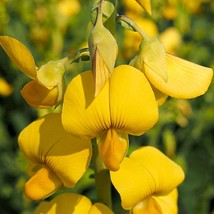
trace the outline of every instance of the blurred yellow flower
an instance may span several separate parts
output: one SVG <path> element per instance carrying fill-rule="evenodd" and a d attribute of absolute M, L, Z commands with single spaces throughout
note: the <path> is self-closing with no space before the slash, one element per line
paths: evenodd
<path fill-rule="evenodd" d="M 64 80 L 63 76 L 64 72 L 64 60 L 55 61 L 51 61 L 46 64 L 42 66 L 38 69 L 35 64 L 34 58 L 28 48 L 16 39 L 6 36 L 0 36 L 0 44 L 10 58 L 20 71 L 21 71 L 26 75 L 32 79 L 32 81 L 25 85 L 21 92 L 22 95 L 29 105 L 34 106 L 32 107 L 46 108 L 57 105 L 62 100 L 64 88 Z"/>
<path fill-rule="evenodd" d="M 35 211 L 35 214 L 86 214 L 113 214 L 113 211 L 112 211 L 105 205 L 101 203 L 97 203 L 93 204 L 92 203 L 88 198 L 82 195 L 70 193 L 65 193 L 57 196 L 49 202 L 45 201 L 39 204 Z"/>
<path fill-rule="evenodd" d="M 81 177 L 88 167 L 91 157 L 91 142 L 88 140 L 81 140 L 74 137 L 65 132 L 61 123 L 61 114 L 49 114 L 35 121 L 25 128 L 20 134 L 18 140 L 20 149 L 28 160 L 35 166 L 37 167 L 35 174 L 29 179 L 25 185 L 25 193 L 28 198 L 34 200 L 38 200 L 43 199 L 52 194 L 62 186 L 69 187 L 73 187 Z M 39 164 L 41 168 L 38 168 Z"/>
<path fill-rule="evenodd" d="M 4 78 L 0 77 L 0 95 L 3 96 L 8 96 L 13 92 L 13 88 L 12 87 Z"/>
<path fill-rule="evenodd" d="M 165 48 L 168 53 L 176 55 L 174 54 L 176 54 L 176 50 L 178 49 L 182 42 L 182 38 L 180 33 L 175 27 L 171 27 L 169 28 L 168 28 L 160 34 L 159 38 L 160 40 L 163 44 Z"/>
<path fill-rule="evenodd" d="M 156 122 L 158 118 L 158 110 L 155 98 L 152 90 L 145 76 L 138 70 L 133 67 L 125 65 L 122 65 L 115 68 L 109 80 L 99 94 L 94 98 L 94 79 L 91 71 L 84 72 L 73 79 L 69 85 L 65 93 L 62 114 L 62 119 L 63 125 L 66 131 L 74 135 L 88 139 L 97 138 L 99 150 L 104 163 L 109 170 L 117 170 L 128 148 L 128 134 L 135 135 L 141 135 L 152 127 Z"/>
<path fill-rule="evenodd" d="M 177 214 L 177 193 L 175 189 L 184 179 L 184 175 L 183 171 L 180 166 L 175 163 L 157 149 L 153 147 L 147 146 L 136 150 L 131 154 L 129 158 L 124 158 L 119 170 L 115 172 L 110 171 L 111 180 L 116 189 L 119 193 L 122 201 L 122 207 L 126 210 L 132 210 L 132 213 L 136 214 L 159 213 L 164 214 L 168 213 Z"/>
<path fill-rule="evenodd" d="M 70 17 L 75 15 L 80 11 L 81 7 L 79 0 L 60 0 L 57 5 L 58 9 L 60 13 L 61 14 L 66 17 Z"/>

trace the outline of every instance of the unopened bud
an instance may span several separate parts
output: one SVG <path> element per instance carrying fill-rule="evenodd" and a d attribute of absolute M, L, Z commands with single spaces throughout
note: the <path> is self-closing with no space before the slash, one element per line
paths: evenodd
<path fill-rule="evenodd" d="M 92 67 L 92 71 L 94 76 L 95 82 L 95 97 L 101 91 L 103 87 L 110 77 L 112 72 L 113 72 L 115 63 L 117 57 L 118 49 L 117 43 L 115 39 L 112 35 L 109 30 L 105 28 L 102 22 L 102 12 L 99 12 L 98 17 L 96 24 L 92 30 L 90 34 L 88 42 L 91 59 Z"/>

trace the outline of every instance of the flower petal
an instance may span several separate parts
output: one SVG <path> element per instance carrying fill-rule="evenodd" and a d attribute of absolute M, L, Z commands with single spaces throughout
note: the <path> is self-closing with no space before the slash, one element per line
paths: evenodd
<path fill-rule="evenodd" d="M 178 213 L 178 209 L 177 204 L 178 194 L 177 189 L 175 189 L 167 195 L 163 196 L 154 197 L 157 202 L 160 206 L 163 214 L 168 213 L 172 214 L 176 214 Z"/>
<path fill-rule="evenodd" d="M 29 199 L 34 200 L 40 200 L 45 198 L 52 194 L 57 190 L 59 189 L 62 184 L 61 180 L 49 169 L 45 167 L 43 167 L 35 173 L 36 174 L 32 176 L 25 185 L 25 194 Z"/>
<path fill-rule="evenodd" d="M 35 121 L 28 126 L 23 130 L 19 136 L 19 145 L 21 150 L 28 159 L 33 162 L 43 164 L 48 168 L 52 170 L 62 181 L 64 186 L 69 187 L 73 187 L 76 183 L 81 177 L 88 167 L 91 157 L 91 142 L 87 140 L 81 140 L 74 137 L 65 132 L 62 126 L 61 121 L 61 114 L 50 114 Z"/>
<path fill-rule="evenodd" d="M 95 203 L 92 207 L 92 208 L 89 213 L 90 214 L 113 214 L 113 210 L 112 212 L 108 207 L 101 203 Z"/>
<path fill-rule="evenodd" d="M 158 150 L 153 147 L 148 146 L 134 151 L 129 158 L 125 158 L 121 164 L 119 170 L 115 172 L 110 172 L 112 182 L 115 187 L 119 193 L 122 201 L 122 205 L 124 209 L 130 209 L 137 204 L 151 196 L 159 196 L 167 194 L 175 188 L 182 182 L 184 178 L 184 174 L 181 168 Z"/>
<path fill-rule="evenodd" d="M 178 213 L 177 202 L 177 189 L 174 189 L 173 191 L 166 195 L 162 196 L 153 196 L 148 198 L 143 201 L 140 202 L 132 208 L 131 213 L 134 214 L 146 214 L 150 213 L 155 214 L 164 214 L 168 213 L 172 214 L 176 214 Z"/>
<path fill-rule="evenodd" d="M 92 206 L 92 204 L 90 200 L 86 197 L 78 194 L 66 193 L 59 195 L 49 202 L 45 201 L 41 203 L 40 204 L 36 209 L 35 212 L 35 214 L 64 214 L 68 213 L 77 214 L 85 214 L 89 213 Z"/>
<path fill-rule="evenodd" d="M 30 106 L 38 108 L 49 108 L 56 105 L 57 104 L 58 96 L 58 91 L 57 87 L 52 87 L 54 88 L 49 89 L 41 85 L 35 81 L 33 80 L 26 84 L 20 92 L 25 100 Z"/>
<path fill-rule="evenodd" d="M 0 44 L 10 58 L 20 71 L 22 71 L 24 74 L 33 79 L 36 79 L 36 67 L 34 59 L 31 53 L 28 49 L 27 47 L 17 40 L 11 37 L 5 36 L 0 36 Z"/>
<path fill-rule="evenodd" d="M 62 122 L 64 127 L 66 131 L 77 136 L 87 138 L 94 138 L 102 132 L 109 129 L 111 125 L 110 122 L 109 99 L 109 84 L 107 83 L 98 95 L 94 98 L 94 79 L 90 70 L 81 74 L 74 78 L 68 86 L 64 97 L 64 101 L 62 113 Z"/>
<path fill-rule="evenodd" d="M 143 9 L 145 9 L 145 11 L 151 15 L 151 7 L 150 0 L 136 0 Z"/>
<path fill-rule="evenodd" d="M 166 82 L 164 81 L 154 72 L 145 64 L 145 73 L 149 80 L 157 89 L 166 94 L 173 97 L 178 98 L 182 98 L 187 99 L 196 97 L 204 94 L 207 90 L 210 84 L 213 74 L 213 72 L 211 68 L 204 67 L 177 57 L 173 56 L 174 55 L 167 54 L 167 65 L 168 81 Z"/>
<path fill-rule="evenodd" d="M 122 130 L 126 133 L 134 135 L 140 135 L 152 127 L 157 122 L 158 116 L 158 109 L 154 94 L 150 85 L 144 74 L 137 69 L 131 66 L 125 65 L 120 66 L 116 67 L 110 79 L 110 110 L 112 127 Z"/>

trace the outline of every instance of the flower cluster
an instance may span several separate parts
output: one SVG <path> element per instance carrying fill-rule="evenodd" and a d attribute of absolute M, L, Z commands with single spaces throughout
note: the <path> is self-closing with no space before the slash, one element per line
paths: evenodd
<path fill-rule="evenodd" d="M 181 167 L 156 148 L 151 146 L 139 147 L 128 156 L 129 146 L 129 135 L 139 136 L 151 129 L 157 123 L 159 114 L 158 110 L 159 106 L 164 104 L 168 96 L 176 98 L 188 99 L 198 97 L 206 92 L 210 84 L 213 74 L 212 69 L 195 64 L 167 53 L 161 42 L 156 38 L 151 37 L 146 34 L 136 25 L 134 21 L 125 16 L 118 15 L 116 9 L 116 1 L 101 1 L 94 1 L 92 13 L 96 18 L 93 22 L 94 26 L 88 40 L 89 47 L 85 56 L 89 53 L 91 62 L 91 69 L 79 74 L 71 80 L 67 86 L 64 79 L 65 63 L 69 61 L 70 57 L 55 61 L 51 61 L 38 68 L 35 64 L 33 56 L 25 45 L 13 38 L 6 36 L 0 36 L 0 44 L 17 68 L 32 79 L 21 91 L 23 97 L 30 106 L 38 108 L 45 108 L 61 106 L 60 112 L 47 114 L 28 125 L 20 134 L 18 140 L 20 149 L 33 168 L 33 173 L 25 185 L 25 195 L 31 200 L 42 200 L 64 188 L 73 188 L 90 166 L 94 170 L 98 195 L 97 201 L 93 204 L 90 199 L 82 195 L 70 193 L 60 194 L 49 202 L 45 201 L 38 206 L 35 213 L 88 213 L 92 214 L 99 213 L 111 214 L 111 194 L 108 185 L 101 186 L 107 179 L 113 185 L 120 195 L 122 208 L 134 214 L 143 213 L 177 214 L 178 187 L 184 180 L 184 173 Z M 111 29 L 104 24 L 108 21 L 113 25 L 117 22 L 124 27 L 139 32 L 141 43 L 137 55 L 127 64 L 115 66 L 118 51 L 117 42 L 112 33 Z M 151 14 L 150 0 L 135 0 L 147 12 Z"/>

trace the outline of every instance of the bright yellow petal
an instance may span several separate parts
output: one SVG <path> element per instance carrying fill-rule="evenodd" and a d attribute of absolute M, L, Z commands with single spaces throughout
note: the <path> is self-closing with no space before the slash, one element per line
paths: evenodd
<path fill-rule="evenodd" d="M 11 37 L 5 36 L 0 36 L 0 44 L 10 58 L 20 71 L 21 71 L 26 75 L 33 79 L 36 79 L 36 67 L 34 59 L 31 53 L 28 49 L 27 47 L 17 40 Z"/>
<path fill-rule="evenodd" d="M 173 191 L 166 195 L 162 196 L 153 196 L 146 199 L 140 202 L 132 208 L 131 213 L 134 214 L 173 214 L 177 214 L 178 212 L 177 205 L 177 189 L 174 189 Z"/>
<path fill-rule="evenodd" d="M 58 91 L 57 87 L 53 87 L 52 89 L 49 89 L 41 85 L 35 81 L 33 80 L 26 84 L 20 92 L 25 100 L 30 106 L 38 108 L 49 108 L 56 105 L 57 103 L 58 95 Z"/>
<path fill-rule="evenodd" d="M 175 189 L 167 195 L 163 196 L 154 197 L 154 198 L 157 202 L 161 208 L 163 214 L 168 213 L 173 214 L 177 214 L 178 212 L 178 203 L 177 205 L 178 194 L 177 189 Z"/>
<path fill-rule="evenodd" d="M 149 80 L 157 89 L 166 94 L 172 97 L 179 98 L 189 99 L 190 98 L 194 98 L 203 94 L 207 91 L 212 79 L 213 73 L 212 69 L 202 66 L 196 64 L 174 56 L 167 54 L 167 65 L 168 81 L 166 82 L 162 79 L 154 72 L 149 67 L 145 65 L 145 73 Z"/>
<path fill-rule="evenodd" d="M 151 15 L 151 5 L 150 0 L 135 0 L 140 4 L 138 5 L 142 5 L 141 6 L 145 11 Z"/>
<path fill-rule="evenodd" d="M 74 78 L 68 86 L 65 93 L 62 114 L 62 119 L 63 125 L 66 131 L 72 134 L 85 138 L 94 138 L 102 132 L 109 129 L 111 124 L 110 123 L 109 97 L 109 84 L 107 83 L 99 94 L 94 99 L 94 80 L 91 71 L 88 71 L 81 74 Z"/>
<path fill-rule="evenodd" d="M 162 213 L 161 208 L 154 198 L 153 197 L 149 197 L 143 201 L 140 202 L 132 208 L 131 213 L 132 214 L 165 214 L 163 213 Z"/>
<path fill-rule="evenodd" d="M 112 210 L 109 209 L 111 208 L 109 208 L 103 204 L 101 203 L 95 203 L 92 207 L 92 208 L 89 213 L 90 214 L 114 214 Z"/>
<path fill-rule="evenodd" d="M 182 182 L 184 178 L 184 174 L 181 168 L 158 150 L 156 148 L 148 146 L 149 147 L 143 147 L 139 149 L 134 151 L 129 158 L 125 158 L 121 164 L 119 170 L 115 172 L 110 172 L 112 182 L 115 187 L 119 193 L 121 197 L 122 203 L 123 208 L 129 210 L 140 202 L 152 196 L 158 196 L 167 194 L 175 188 Z"/>
<path fill-rule="evenodd" d="M 92 205 L 91 201 L 86 197 L 78 194 L 66 193 L 59 195 L 53 199 L 49 202 L 43 202 L 36 208 L 35 213 L 36 214 L 71 214 L 69 213 L 76 214 L 85 214 L 90 213 L 90 212 Z"/>
<path fill-rule="evenodd" d="M 168 96 L 168 95 L 165 94 L 160 91 L 153 86 L 151 84 L 152 88 L 153 92 L 154 92 L 157 103 L 158 107 L 159 106 L 163 105 L 166 100 L 167 100 Z"/>
<path fill-rule="evenodd" d="M 57 190 L 59 189 L 62 184 L 61 180 L 49 169 L 45 167 L 43 167 L 34 174 L 28 181 L 25 185 L 25 194 L 29 199 L 34 200 L 40 200 L 45 198 L 52 194 Z"/>
<path fill-rule="evenodd" d="M 126 133 L 134 135 L 140 135 L 149 129 L 157 122 L 158 116 L 158 111 L 157 104 L 155 99 L 154 94 L 150 85 L 144 74 L 137 69 L 131 66 L 125 65 L 120 66 L 116 67 L 110 79 L 110 107 L 111 119 L 112 127 L 122 130 Z"/>
<path fill-rule="evenodd" d="M 65 132 L 62 126 L 61 121 L 61 114 L 50 114 L 35 121 L 28 126 L 23 130 L 19 136 L 19 145 L 21 150 L 28 159 L 33 162 L 43 164 L 48 168 L 52 170 L 63 182 L 64 186 L 69 187 L 73 187 L 76 183 L 81 177 L 88 167 L 91 157 L 91 142 L 87 140 L 81 140 L 74 137 Z"/>

